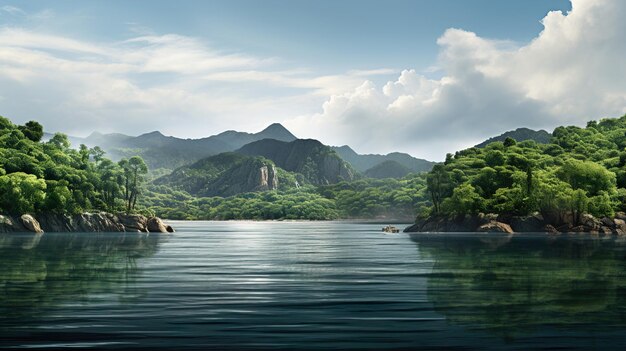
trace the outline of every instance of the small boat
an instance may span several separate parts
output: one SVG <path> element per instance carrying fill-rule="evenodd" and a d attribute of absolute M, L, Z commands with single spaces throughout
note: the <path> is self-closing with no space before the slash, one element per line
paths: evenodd
<path fill-rule="evenodd" d="M 400 231 L 399 229 L 393 226 L 389 225 L 387 226 L 382 228 L 382 231 L 388 233 L 399 233 Z"/>

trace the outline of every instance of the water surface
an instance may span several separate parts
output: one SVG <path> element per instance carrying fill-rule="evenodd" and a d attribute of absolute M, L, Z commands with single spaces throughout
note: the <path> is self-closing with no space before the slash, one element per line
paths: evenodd
<path fill-rule="evenodd" d="M 90 233 L 0 234 L 0 348 L 98 348 L 279 349 L 440 349 L 626 348 L 626 280 L 624 276 L 626 245 L 621 239 L 601 239 L 583 235 L 548 238 L 543 235 L 508 236 L 467 234 L 417 235 L 380 233 L 382 225 L 341 222 L 174 222 L 178 232 L 173 235 L 103 234 Z"/>

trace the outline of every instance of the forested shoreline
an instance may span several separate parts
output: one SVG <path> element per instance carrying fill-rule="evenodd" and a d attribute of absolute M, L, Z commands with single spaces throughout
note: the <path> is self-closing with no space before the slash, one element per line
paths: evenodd
<path fill-rule="evenodd" d="M 20 127 L 5 118 L 0 118 L 0 213 L 19 215 L 26 213 L 52 213 L 77 214 L 92 211 L 138 213 L 172 219 L 201 220 L 228 220 L 241 219 L 264 220 L 298 219 L 315 220 L 350 219 L 403 219 L 456 218 L 489 214 L 500 216 L 541 216 L 542 220 L 556 227 L 566 225 L 575 226 L 582 223 L 586 215 L 602 218 L 614 217 L 617 212 L 626 212 L 626 116 L 589 122 L 586 127 L 569 126 L 556 128 L 549 143 L 543 144 L 531 140 L 517 141 L 511 138 L 447 155 L 445 162 L 435 165 L 429 173 L 412 173 L 402 178 L 373 179 L 356 173 L 351 180 L 340 180 L 333 184 L 317 184 L 297 171 L 286 171 L 277 167 L 272 160 L 258 157 L 252 160 L 281 179 L 281 185 L 270 189 L 237 193 L 231 196 L 203 196 L 191 194 L 183 185 L 156 180 L 140 157 L 135 156 L 115 162 L 108 159 L 101 148 L 82 145 L 73 149 L 64 134 L 58 133 L 43 143 L 43 127 L 33 120 Z M 200 174 L 200 179 L 217 179 L 223 173 L 207 174 L 205 169 L 197 169 L 190 173 L 186 168 L 171 174 Z M 335 152 L 318 148 L 316 156 L 336 158 Z M 306 159 L 307 174 L 316 174 L 314 160 Z M 253 156 L 233 157 L 243 164 Z"/>
<path fill-rule="evenodd" d="M 16 125 L 4 117 L 0 117 L 0 212 L 10 214 L 38 213 L 45 212 L 71 214 L 77 214 L 89 211 L 123 212 L 130 213 L 138 212 L 137 201 L 148 170 L 141 157 L 133 157 L 114 162 L 104 157 L 104 153 L 100 147 L 91 148 L 81 145 L 77 149 L 72 148 L 67 136 L 58 132 L 46 142 L 42 142 L 43 126 L 35 121 L 31 121 L 22 126 Z"/>

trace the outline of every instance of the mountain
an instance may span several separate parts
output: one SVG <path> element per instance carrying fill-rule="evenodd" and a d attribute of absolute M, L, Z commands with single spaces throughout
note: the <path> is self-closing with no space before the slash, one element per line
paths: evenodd
<path fill-rule="evenodd" d="M 393 160 L 387 160 L 365 171 L 364 175 L 371 178 L 383 179 L 386 178 L 402 178 L 411 172 L 411 170 L 398 162 Z"/>
<path fill-rule="evenodd" d="M 329 147 L 316 140 L 310 139 L 299 139 L 289 142 L 281 141 L 273 139 L 264 139 L 246 145 L 235 152 L 252 156 L 261 156 L 271 160 L 279 167 L 287 171 L 298 173 L 302 175 L 307 182 L 318 185 L 333 184 L 342 181 L 350 181 L 355 179 L 356 173 L 352 167 L 346 162 L 340 158 L 338 154 Z"/>
<path fill-rule="evenodd" d="M 533 140 L 540 144 L 545 144 L 550 143 L 552 138 L 552 134 L 544 130 L 534 130 L 527 128 L 518 128 L 512 131 L 508 131 L 498 136 L 492 137 L 474 147 L 482 148 L 493 142 L 499 141 L 503 142 L 507 138 L 509 137 L 519 142 L 529 140 Z"/>
<path fill-rule="evenodd" d="M 386 161 L 394 161 L 407 168 L 412 172 L 425 172 L 429 171 L 437 163 L 413 157 L 409 154 L 396 152 L 385 155 L 373 154 L 358 154 L 348 146 L 345 145 L 340 147 L 332 147 L 333 150 L 337 152 L 342 159 L 348 162 L 357 170 L 361 172 L 365 172 L 369 169 Z"/>
<path fill-rule="evenodd" d="M 153 183 L 157 185 L 164 185 L 172 188 L 186 191 L 195 196 L 219 196 L 226 197 L 248 192 L 265 191 L 295 186 L 294 177 L 277 168 L 273 162 L 261 157 L 252 157 L 236 153 L 228 152 L 205 158 L 191 165 L 178 168 L 168 175 L 156 179 Z"/>
<path fill-rule="evenodd" d="M 184 139 L 164 135 L 160 132 L 156 131 L 140 135 L 135 137 L 117 133 L 109 134 L 103 134 L 95 132 L 85 138 L 70 137 L 73 146 L 84 144 L 90 147 L 99 146 L 106 151 L 109 157 L 115 160 L 136 155 L 142 156 L 151 170 L 160 168 L 173 169 L 192 163 L 208 156 L 236 150 L 249 143 L 264 139 L 273 139 L 285 141 L 293 141 L 297 138 L 280 124 L 274 123 L 257 133 L 251 133 L 239 132 L 230 130 L 213 136 L 199 139 Z M 48 133 L 47 138 L 52 136 Z"/>

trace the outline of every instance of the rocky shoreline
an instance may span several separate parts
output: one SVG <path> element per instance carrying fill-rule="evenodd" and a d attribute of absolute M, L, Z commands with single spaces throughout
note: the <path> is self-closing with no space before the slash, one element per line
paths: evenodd
<path fill-rule="evenodd" d="M 147 233 L 151 232 L 164 233 L 171 233 L 175 231 L 171 226 L 167 225 L 158 217 L 148 217 L 141 215 L 115 214 L 103 212 L 70 215 L 50 213 L 43 213 L 34 215 L 26 214 L 20 216 L 0 215 L 0 233 L 19 232 L 33 232 L 37 233 L 52 232 L 140 232 Z"/>
<path fill-rule="evenodd" d="M 561 223 L 547 222 L 541 214 L 536 214 L 529 216 L 512 216 L 492 214 L 483 214 L 447 217 L 433 216 L 423 219 L 404 229 L 404 232 L 422 232 L 426 233 L 435 232 L 481 232 L 504 233 L 546 233 L 550 234 L 573 233 L 586 233 L 600 235 L 626 235 L 626 213 L 618 212 L 614 217 L 596 218 L 587 214 L 581 216 L 579 221 L 568 220 L 566 216 Z"/>

